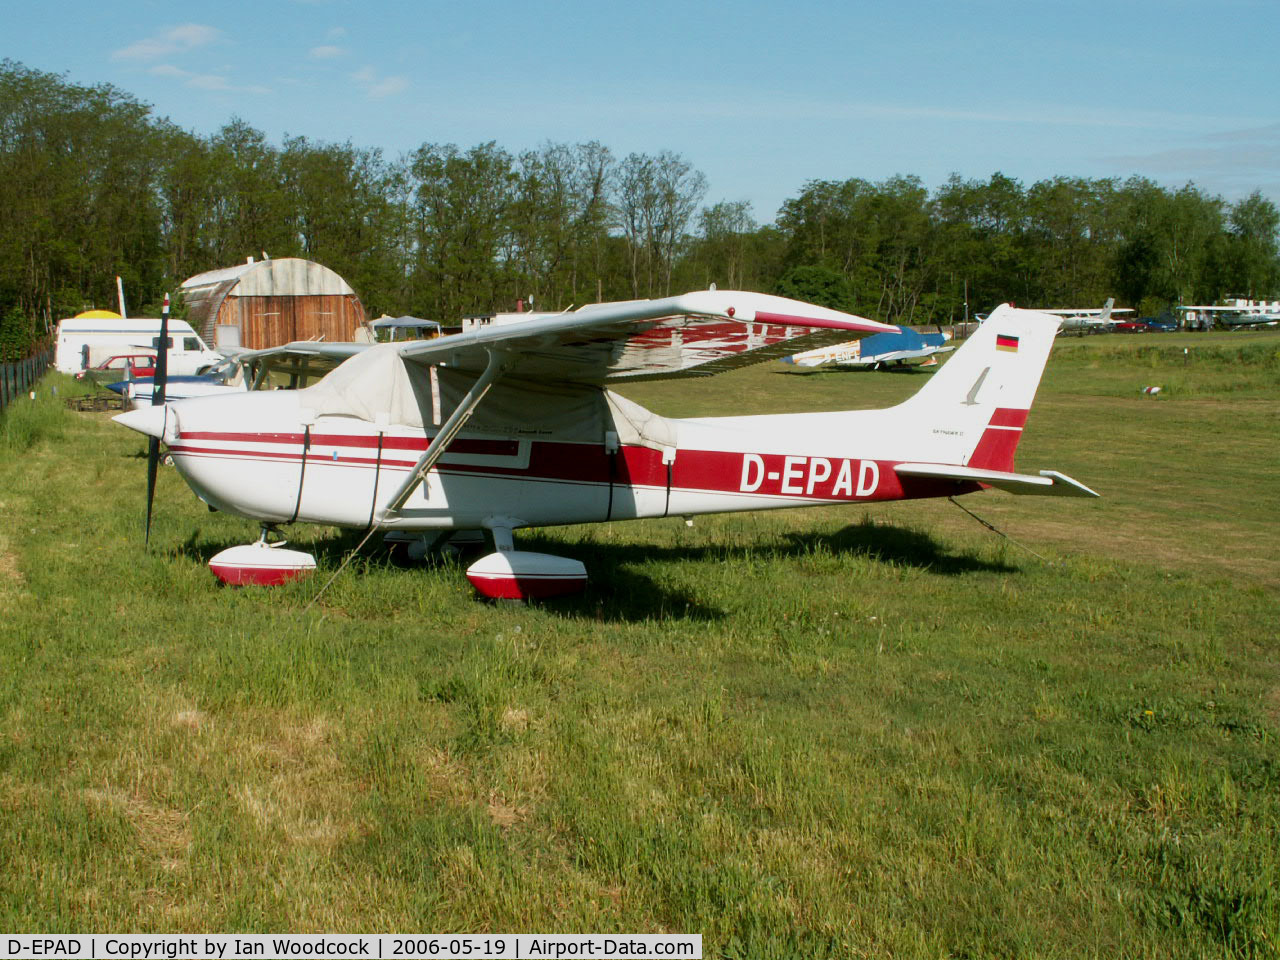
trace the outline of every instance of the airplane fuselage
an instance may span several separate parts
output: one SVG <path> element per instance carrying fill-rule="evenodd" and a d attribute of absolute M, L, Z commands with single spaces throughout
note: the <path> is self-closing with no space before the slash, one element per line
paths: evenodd
<path fill-rule="evenodd" d="M 978 489 L 976 484 L 897 476 L 893 464 L 920 458 L 921 436 L 931 432 L 930 447 L 970 448 L 985 435 L 1016 443 L 1022 420 L 1006 417 L 1007 426 L 989 426 L 989 411 L 940 429 L 904 429 L 903 417 L 888 419 L 879 411 L 668 420 L 672 446 L 573 442 L 541 437 L 460 435 L 398 512 L 387 505 L 429 445 L 435 430 L 377 424 L 353 417 L 306 417 L 298 391 L 282 391 L 186 401 L 172 406 L 165 436 L 176 465 L 196 494 L 215 508 L 267 523 L 310 522 L 361 528 L 370 524 L 401 530 L 462 529 L 499 526 L 511 528 L 948 495 Z"/>

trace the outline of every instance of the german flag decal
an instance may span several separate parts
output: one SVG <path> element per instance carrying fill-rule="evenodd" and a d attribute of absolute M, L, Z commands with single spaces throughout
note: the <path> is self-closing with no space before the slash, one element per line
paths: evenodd
<path fill-rule="evenodd" d="M 1001 351 L 1012 352 L 1017 352 L 1019 343 L 1019 337 L 1008 335 L 997 334 L 996 341 L 996 349 Z"/>

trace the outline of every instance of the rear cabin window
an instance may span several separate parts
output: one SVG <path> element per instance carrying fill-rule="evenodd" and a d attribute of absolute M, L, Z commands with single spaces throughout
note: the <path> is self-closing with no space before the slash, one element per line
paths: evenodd
<path fill-rule="evenodd" d="M 151 342 L 153 349 L 160 350 L 160 337 L 153 337 Z M 168 350 L 173 348 L 174 341 L 172 337 L 166 337 L 165 349 Z"/>

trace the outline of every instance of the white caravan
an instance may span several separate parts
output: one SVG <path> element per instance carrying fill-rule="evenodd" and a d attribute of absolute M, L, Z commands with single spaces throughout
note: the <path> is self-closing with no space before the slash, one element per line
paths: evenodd
<path fill-rule="evenodd" d="M 117 357 L 155 356 L 159 345 L 160 319 L 124 318 L 109 311 L 94 310 L 59 322 L 56 334 L 55 368 L 60 372 L 74 374 L 96 367 Z M 168 370 L 171 375 L 192 375 L 222 360 L 222 356 L 208 347 L 189 324 L 181 320 L 171 318 L 169 322 L 168 347 Z M 122 360 L 110 366 L 124 368 Z"/>

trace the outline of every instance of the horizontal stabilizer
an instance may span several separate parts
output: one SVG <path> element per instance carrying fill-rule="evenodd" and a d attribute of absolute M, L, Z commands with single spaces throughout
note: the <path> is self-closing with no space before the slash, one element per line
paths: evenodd
<path fill-rule="evenodd" d="M 1046 470 L 1037 475 L 1032 475 L 944 464 L 900 463 L 893 468 L 898 475 L 949 479 L 977 482 L 1015 494 L 1053 496 L 1098 497 L 1097 493 L 1084 485 L 1056 471 Z"/>

